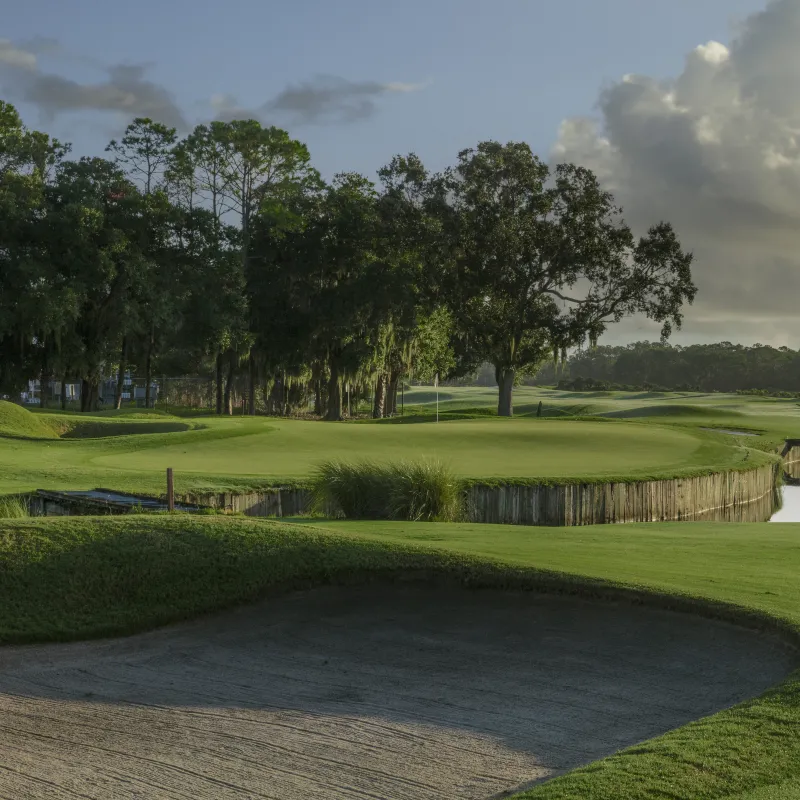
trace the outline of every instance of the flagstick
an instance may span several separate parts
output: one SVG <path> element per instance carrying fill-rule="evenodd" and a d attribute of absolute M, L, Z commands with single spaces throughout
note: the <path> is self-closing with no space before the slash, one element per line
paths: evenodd
<path fill-rule="evenodd" d="M 439 380 L 439 375 L 437 371 L 435 378 L 436 396 L 436 422 L 439 423 L 439 394 L 438 390 Z"/>

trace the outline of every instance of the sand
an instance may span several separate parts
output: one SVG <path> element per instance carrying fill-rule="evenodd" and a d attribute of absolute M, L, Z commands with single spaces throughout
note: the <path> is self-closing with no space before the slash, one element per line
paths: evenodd
<path fill-rule="evenodd" d="M 133 637 L 86 643 L 0 649 L 0 799 L 54 798 L 225 800 L 229 798 L 419 800 L 489 798 L 591 761 L 752 696 L 780 680 L 794 667 L 798 656 L 772 639 L 734 626 L 687 615 L 625 605 L 519 593 L 393 586 L 320 589 L 294 593 L 253 606 Z"/>

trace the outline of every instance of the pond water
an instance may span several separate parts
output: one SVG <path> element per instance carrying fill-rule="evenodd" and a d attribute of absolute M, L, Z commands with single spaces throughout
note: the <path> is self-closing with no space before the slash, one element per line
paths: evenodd
<path fill-rule="evenodd" d="M 770 520 L 772 522 L 800 522 L 800 486 L 782 486 L 783 504 L 782 508 L 773 515 Z"/>
<path fill-rule="evenodd" d="M 728 429 L 715 428 L 707 427 L 700 427 L 701 430 L 716 432 L 717 433 L 738 436 L 756 437 L 760 435 L 756 433 L 744 431 L 740 431 Z"/>

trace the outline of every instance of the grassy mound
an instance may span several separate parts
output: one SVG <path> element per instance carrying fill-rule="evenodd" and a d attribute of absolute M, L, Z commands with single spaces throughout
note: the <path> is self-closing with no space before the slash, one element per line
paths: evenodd
<path fill-rule="evenodd" d="M 0 400 L 0 437 L 36 439 L 51 439 L 59 437 L 56 428 L 46 419 L 16 404 Z"/>
<path fill-rule="evenodd" d="M 61 436 L 66 439 L 87 439 L 147 434 L 161 434 L 181 432 L 190 430 L 192 426 L 188 423 L 176 421 L 153 421 L 149 418 L 144 416 L 140 418 L 126 416 L 125 421 L 118 421 L 114 417 L 110 420 L 70 420 L 68 427 Z"/>

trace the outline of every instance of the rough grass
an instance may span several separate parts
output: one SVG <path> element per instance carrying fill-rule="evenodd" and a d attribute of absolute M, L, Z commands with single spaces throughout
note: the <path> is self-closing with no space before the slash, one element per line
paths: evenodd
<path fill-rule="evenodd" d="M 173 515 L 117 518 L 62 518 L 0 521 L 0 642 L 62 640 L 133 632 L 260 598 L 273 590 L 312 585 L 411 577 L 454 581 L 475 588 L 528 588 L 651 603 L 800 633 L 800 550 L 796 525 L 660 524 L 551 529 L 459 524 L 368 522 L 319 523 L 332 530 L 246 519 Z M 659 797 L 674 800 L 771 800 L 795 797 L 800 781 L 800 674 L 796 674 L 763 696 L 694 723 L 539 786 L 520 796 L 533 800 L 652 800 Z"/>
<path fill-rule="evenodd" d="M 456 521 L 462 517 L 462 485 L 447 465 L 437 460 L 403 461 L 384 464 L 371 461 L 351 462 L 335 460 L 324 462 L 318 467 L 311 481 L 314 508 L 321 513 L 329 512 L 349 519 L 381 519 L 419 521 Z"/>
<path fill-rule="evenodd" d="M 9 496 L 4 497 L 0 497 L 0 519 L 18 519 L 28 517 L 30 514 L 28 505 L 25 500 L 19 497 Z"/>

